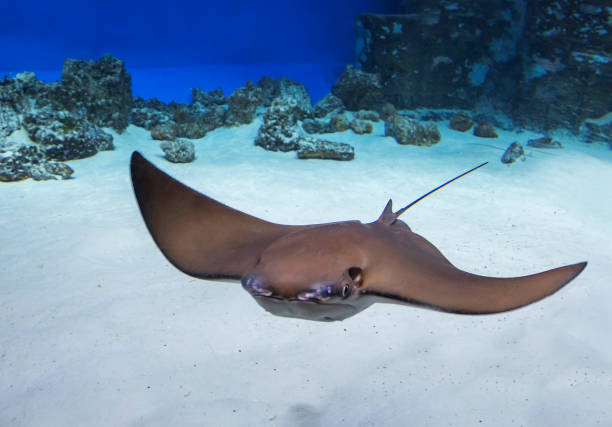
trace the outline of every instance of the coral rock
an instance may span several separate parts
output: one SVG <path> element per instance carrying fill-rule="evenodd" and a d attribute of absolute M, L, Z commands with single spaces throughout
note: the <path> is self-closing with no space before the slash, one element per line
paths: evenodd
<path fill-rule="evenodd" d="M 168 106 L 154 97 L 146 101 L 141 98 L 135 98 L 133 108 L 131 112 L 131 122 L 135 125 L 149 130 L 158 125 L 173 121 L 173 115 Z"/>
<path fill-rule="evenodd" d="M 325 133 L 330 131 L 329 123 L 322 120 L 314 119 L 305 119 L 302 124 L 302 128 L 308 133 L 313 134 Z"/>
<path fill-rule="evenodd" d="M 368 134 L 372 133 L 373 129 L 373 125 L 367 121 L 357 119 L 350 122 L 350 128 L 357 134 Z"/>
<path fill-rule="evenodd" d="M 19 114 L 12 108 L 7 105 L 0 104 L 0 138 L 6 137 L 16 130 L 20 128 L 21 124 L 21 120 Z"/>
<path fill-rule="evenodd" d="M 505 164 L 510 164 L 515 162 L 519 158 L 524 155 L 524 150 L 521 144 L 517 142 L 513 142 L 505 151 L 501 158 L 501 162 Z"/>
<path fill-rule="evenodd" d="M 121 133 L 128 126 L 132 104 L 131 77 L 126 71 L 123 61 L 106 54 L 96 62 L 71 59 L 67 59 L 64 63 L 61 86 L 61 98 L 60 102 L 64 109 L 74 112 L 84 109 L 87 120 L 99 127 L 110 127 Z"/>
<path fill-rule="evenodd" d="M 299 159 L 315 159 L 348 160 L 354 160 L 354 147 L 348 144 L 316 139 L 308 137 L 303 137 L 298 140 L 299 148 L 297 155 Z"/>
<path fill-rule="evenodd" d="M 209 107 L 219 105 L 223 105 L 228 103 L 228 99 L 224 94 L 222 89 L 218 88 L 214 90 L 206 92 L 203 91 L 199 88 L 192 88 L 192 104 L 200 104 L 205 107 Z"/>
<path fill-rule="evenodd" d="M 330 93 L 323 97 L 320 101 L 315 104 L 313 111 L 314 116 L 317 118 L 322 118 L 332 113 L 338 113 L 344 111 L 345 107 L 341 99 L 334 95 Z"/>
<path fill-rule="evenodd" d="M 385 136 L 391 136 L 400 144 L 407 145 L 430 146 L 439 142 L 441 138 L 438 128 L 435 124 L 421 125 L 418 121 L 395 114 L 385 121 Z"/>
<path fill-rule="evenodd" d="M 167 160 L 174 163 L 188 163 L 194 161 L 195 157 L 195 151 L 194 144 L 190 141 L 185 140 L 180 138 L 174 141 L 166 141 L 161 143 L 160 146 L 164 153 Z"/>
<path fill-rule="evenodd" d="M 260 128 L 256 137 L 255 144 L 267 150 L 274 151 L 292 151 L 299 148 L 297 141 L 299 135 L 297 127 L 297 120 L 294 114 L 298 104 L 294 98 L 288 98 L 278 97 L 272 103 L 263 116 L 264 123 Z"/>
<path fill-rule="evenodd" d="M 248 124 L 252 122 L 257 108 L 258 106 L 262 105 L 264 97 L 261 89 L 254 86 L 252 82 L 248 81 L 245 86 L 234 91 L 229 98 L 227 114 L 225 121 L 227 126 L 235 126 L 243 124 Z"/>
<path fill-rule="evenodd" d="M 350 129 L 350 120 L 343 114 L 339 114 L 334 116 L 330 119 L 329 126 L 329 132 L 343 132 Z"/>
<path fill-rule="evenodd" d="M 284 77 L 279 80 L 279 97 L 286 98 L 293 98 L 296 102 L 296 107 L 294 111 L 294 115 L 298 120 L 302 120 L 306 118 L 312 117 L 313 109 L 310 96 L 305 86 L 300 83 Z"/>
<path fill-rule="evenodd" d="M 550 137 L 540 137 L 542 138 L 532 139 L 528 140 L 527 145 L 531 147 L 538 148 L 562 148 L 562 144 Z"/>
<path fill-rule="evenodd" d="M 491 123 L 487 122 L 482 122 L 477 125 L 474 129 L 473 134 L 476 136 L 484 138 L 497 138 L 498 136 L 493 125 Z"/>
<path fill-rule="evenodd" d="M 580 128 L 580 134 L 583 141 L 588 143 L 601 142 L 607 143 L 612 149 L 612 114 L 608 114 L 602 119 L 591 120 L 586 120 Z"/>
<path fill-rule="evenodd" d="M 175 122 L 165 122 L 152 127 L 150 131 L 152 139 L 156 140 L 169 141 L 174 140 L 177 136 L 177 128 Z"/>
<path fill-rule="evenodd" d="M 112 136 L 76 114 L 65 111 L 56 111 L 46 108 L 41 110 L 30 112 L 24 116 L 24 127 L 33 141 L 38 142 L 46 156 L 51 159 L 62 161 L 85 158 L 93 155 L 100 151 L 114 149 Z"/>
<path fill-rule="evenodd" d="M 224 105 L 214 105 L 207 107 L 198 103 L 190 105 L 184 104 L 171 103 L 170 107 L 174 114 L 174 120 L 177 126 L 177 136 L 185 138 L 196 139 L 204 137 L 207 132 L 223 126 L 226 119 L 226 115 L 227 111 Z"/>
<path fill-rule="evenodd" d="M 280 85 L 279 81 L 273 78 L 266 76 L 260 78 L 257 84 L 257 88 L 259 88 L 263 95 L 263 99 L 262 106 L 269 107 L 274 99 L 280 95 Z"/>
<path fill-rule="evenodd" d="M 348 65 L 343 73 L 335 84 L 332 89 L 333 94 L 342 100 L 347 109 L 354 111 L 365 109 L 375 110 L 382 101 L 382 86 L 379 75 L 375 73 L 368 73 L 357 69 L 351 65 Z"/>
<path fill-rule="evenodd" d="M 59 162 L 47 161 L 45 155 L 37 146 L 32 144 L 5 141 L 0 144 L 0 181 L 17 181 L 29 178 L 37 180 L 57 179 L 59 177 L 63 179 L 67 179 L 72 175 L 73 171 L 68 165 Z"/>
<path fill-rule="evenodd" d="M 472 128 L 474 123 L 470 116 L 463 112 L 460 112 L 451 116 L 449 126 L 451 129 L 456 130 L 461 132 L 465 132 Z"/>
<path fill-rule="evenodd" d="M 386 120 L 393 116 L 397 114 L 397 111 L 394 105 L 388 102 L 385 102 L 379 107 L 378 112 L 382 120 Z"/>
<path fill-rule="evenodd" d="M 354 115 L 355 119 L 362 120 L 366 120 L 374 122 L 376 122 L 380 121 L 380 117 L 379 113 L 373 110 L 358 110 Z"/>

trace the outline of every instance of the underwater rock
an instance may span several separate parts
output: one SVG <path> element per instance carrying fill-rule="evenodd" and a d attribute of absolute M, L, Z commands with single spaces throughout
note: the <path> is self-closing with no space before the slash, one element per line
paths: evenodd
<path fill-rule="evenodd" d="M 380 117 L 379 113 L 373 110 L 360 110 L 356 112 L 355 111 L 354 116 L 356 120 L 366 120 L 374 122 L 378 122 L 380 121 Z"/>
<path fill-rule="evenodd" d="M 374 130 L 374 126 L 367 120 L 357 118 L 355 117 L 360 117 L 358 114 L 352 114 L 345 112 L 341 113 L 335 113 L 329 120 L 315 119 L 306 119 L 302 124 L 302 128 L 307 132 L 311 134 L 316 133 L 326 133 L 343 132 L 350 129 L 354 132 L 359 135 L 370 133 Z M 375 119 L 378 120 L 378 114 L 374 113 L 376 115 L 362 114 L 361 117 L 377 118 Z"/>
<path fill-rule="evenodd" d="M 169 122 L 161 123 L 152 127 L 150 131 L 152 139 L 157 140 L 166 141 L 170 141 L 174 140 L 177 136 L 177 125 L 172 121 Z"/>
<path fill-rule="evenodd" d="M 25 71 L 20 73 L 16 74 L 15 79 L 17 81 L 21 83 L 22 83 L 23 87 L 26 88 L 30 88 L 34 87 L 39 83 L 34 72 Z"/>
<path fill-rule="evenodd" d="M 379 74 L 365 72 L 358 69 L 351 65 L 347 65 L 344 71 L 332 88 L 332 93 L 339 98 L 340 98 L 348 110 L 355 111 L 363 109 L 374 110 L 378 107 L 382 100 L 382 86 Z"/>
<path fill-rule="evenodd" d="M 515 162 L 519 158 L 525 154 L 523 147 L 519 142 L 513 142 L 505 151 L 501 158 L 501 162 L 505 164 L 510 164 Z"/>
<path fill-rule="evenodd" d="M 188 122 L 184 123 L 176 123 L 176 136 L 179 137 L 191 139 L 199 139 L 204 137 L 208 131 L 212 129 L 211 127 L 202 122 Z"/>
<path fill-rule="evenodd" d="M 357 134 L 368 134 L 372 133 L 373 129 L 373 125 L 367 121 L 358 119 L 357 119 L 350 122 L 350 128 Z"/>
<path fill-rule="evenodd" d="M 69 59 L 65 60 L 62 73 L 61 89 L 58 94 L 60 97 L 59 101 L 63 108 L 74 113 L 83 110 L 88 121 L 99 127 L 110 127 L 121 133 L 128 127 L 132 105 L 131 78 L 126 70 L 123 61 L 108 55 L 104 55 L 97 61 L 87 61 L 75 59 Z"/>
<path fill-rule="evenodd" d="M 259 106 L 263 103 L 264 96 L 261 89 L 253 85 L 252 81 L 248 81 L 244 87 L 236 89 L 230 96 L 228 100 L 228 108 L 225 120 L 226 126 L 237 126 L 243 124 L 248 124 L 252 122 L 257 108 Z"/>
<path fill-rule="evenodd" d="M 12 134 L 16 130 L 20 128 L 21 124 L 21 120 L 20 116 L 14 109 L 7 105 L 0 104 L 0 138 L 6 137 Z"/>
<path fill-rule="evenodd" d="M 302 84 L 285 77 L 282 77 L 279 82 L 279 93 L 278 97 L 285 98 L 293 98 L 296 102 L 296 107 L 293 113 L 298 120 L 302 120 L 306 118 L 312 117 L 313 110 L 311 98 L 305 86 Z"/>
<path fill-rule="evenodd" d="M 12 115 L 11 111 L 19 114 L 23 114 L 27 112 L 40 102 L 40 98 L 47 92 L 49 87 L 55 87 L 60 85 L 56 83 L 47 84 L 36 79 L 35 74 L 31 72 L 24 72 L 16 75 L 15 79 L 8 79 L 6 76 L 3 81 L 0 81 L 0 107 L 5 110 L 5 114 Z"/>
<path fill-rule="evenodd" d="M 4 141 L 0 143 L 0 181 L 6 182 L 23 180 L 28 178 L 32 178 L 36 180 L 60 179 L 68 179 L 72 175 L 73 171 L 69 166 L 63 163 L 51 161 L 47 161 L 45 154 L 35 144 L 19 143 L 11 141 Z"/>
<path fill-rule="evenodd" d="M 69 179 L 74 172 L 72 168 L 65 163 L 52 161 L 47 161 L 37 165 L 31 165 L 28 171 L 31 178 L 38 181 L 45 180 L 54 180 L 59 178 L 64 179 Z"/>
<path fill-rule="evenodd" d="M 328 93 L 319 101 L 315 105 L 313 111 L 314 117 L 318 118 L 322 118 L 333 112 L 334 113 L 338 113 L 344 111 L 345 107 L 341 99 L 334 95 L 330 93 Z"/>
<path fill-rule="evenodd" d="M 471 129 L 474 123 L 470 116 L 464 112 L 460 112 L 453 115 L 450 119 L 449 127 L 454 130 L 460 131 L 461 132 L 465 132 Z"/>
<path fill-rule="evenodd" d="M 532 139 L 528 140 L 527 145 L 531 147 L 538 148 L 551 148 L 553 149 L 558 148 L 562 148 L 562 144 L 550 137 L 540 137 L 542 138 Z"/>
<path fill-rule="evenodd" d="M 205 107 L 209 107 L 227 104 L 228 100 L 224 94 L 222 88 L 218 88 L 211 91 L 205 92 L 199 88 L 192 88 L 192 103 L 194 104 L 198 103 Z"/>
<path fill-rule="evenodd" d="M 421 125 L 418 121 L 409 118 L 405 118 L 396 113 L 385 121 L 385 136 L 392 136 L 398 144 L 407 145 L 430 146 L 439 142 L 441 138 L 438 128 L 435 124 Z"/>
<path fill-rule="evenodd" d="M 582 140 L 587 143 L 603 142 L 609 144 L 612 149 L 612 113 L 611 113 L 599 119 L 592 119 L 586 120 L 580 128 L 580 135 Z"/>
<path fill-rule="evenodd" d="M 328 132 L 332 133 L 339 132 L 343 132 L 350 129 L 350 120 L 345 113 L 341 113 L 331 117 L 328 127 Z"/>
<path fill-rule="evenodd" d="M 173 122 L 173 114 L 168 106 L 164 103 L 155 98 L 147 100 L 138 97 L 134 99 L 133 108 L 131 112 L 131 123 L 137 126 L 150 130 L 155 126 L 169 122 Z"/>
<path fill-rule="evenodd" d="M 346 161 L 347 160 L 354 160 L 354 147 L 349 144 L 316 139 L 309 137 L 302 137 L 298 139 L 299 149 L 296 156 L 300 159 L 325 159 Z"/>
<path fill-rule="evenodd" d="M 23 121 L 23 125 L 32 141 L 39 143 L 41 149 L 48 158 L 61 161 L 80 159 L 92 156 L 99 151 L 114 149 L 112 136 L 86 120 L 81 116 L 65 111 L 56 111 L 47 107 L 40 110 L 35 110 L 26 114 Z"/>
<path fill-rule="evenodd" d="M 135 98 L 131 119 L 133 124 L 149 130 L 155 129 L 159 136 L 151 136 L 155 139 L 175 139 L 170 136 L 197 139 L 204 137 L 207 132 L 223 126 L 225 122 L 226 110 L 226 104 L 216 104 L 222 101 L 221 92 L 217 90 L 207 93 L 195 91 L 195 97 L 198 101 L 191 104 L 183 104 L 172 101 L 168 105 L 154 98 L 146 101 L 141 98 Z"/>
<path fill-rule="evenodd" d="M 489 122 L 481 122 L 474 128 L 473 135 L 483 138 L 497 138 L 498 136 L 493 125 Z"/>
<path fill-rule="evenodd" d="M 174 141 L 165 141 L 160 144 L 160 147 L 163 151 L 167 160 L 174 163 L 188 163 L 194 161 L 195 157 L 195 149 L 194 144 L 190 141 L 185 140 L 180 138 Z"/>
<path fill-rule="evenodd" d="M 225 105 L 215 105 L 205 106 L 199 103 L 191 104 L 179 104 L 174 102 L 169 105 L 170 109 L 173 113 L 173 119 L 176 124 L 176 136 L 184 138 L 197 139 L 204 137 L 210 131 L 223 126 L 226 120 L 227 109 Z"/>
<path fill-rule="evenodd" d="M 263 99 L 262 106 L 269 107 L 274 99 L 279 96 L 280 92 L 280 85 L 279 81 L 271 77 L 266 76 L 262 76 L 258 82 L 257 87 L 262 91 Z"/>
<path fill-rule="evenodd" d="M 328 120 L 316 119 L 305 119 L 302 124 L 303 129 L 310 134 L 343 132 L 349 129 L 353 130 L 357 134 L 367 134 L 373 132 L 373 125 L 368 121 L 356 118 L 359 115 L 346 112 L 336 113 Z M 374 116 L 361 114 L 363 115 L 361 116 L 374 118 Z M 378 119 L 378 115 L 375 115 L 376 119 Z"/>
<path fill-rule="evenodd" d="M 397 110 L 393 104 L 388 102 L 383 102 L 385 103 L 382 103 L 378 110 L 377 110 L 382 120 L 386 120 L 393 116 L 397 114 Z"/>
<path fill-rule="evenodd" d="M 313 134 L 317 134 L 330 132 L 329 121 L 326 121 L 318 119 L 305 119 L 302 124 L 302 128 L 308 133 Z"/>
<path fill-rule="evenodd" d="M 274 151 L 293 151 L 299 148 L 297 141 L 299 135 L 297 127 L 297 120 L 294 113 L 297 107 L 297 102 L 294 98 L 288 97 L 276 97 L 263 116 L 263 125 L 258 129 L 258 134 L 255 140 L 255 144 L 267 150 Z"/>

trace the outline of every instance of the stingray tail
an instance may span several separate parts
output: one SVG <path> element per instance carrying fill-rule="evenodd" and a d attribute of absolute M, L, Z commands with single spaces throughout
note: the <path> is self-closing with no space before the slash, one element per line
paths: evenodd
<path fill-rule="evenodd" d="M 388 225 L 392 224 L 399 216 L 411 207 L 420 201 L 438 190 L 462 177 L 482 167 L 489 162 L 483 162 L 483 163 L 451 179 L 440 185 L 423 195 L 418 198 L 406 206 L 400 209 L 396 212 L 392 212 L 392 200 L 389 200 L 382 213 L 378 220 L 378 221 Z"/>

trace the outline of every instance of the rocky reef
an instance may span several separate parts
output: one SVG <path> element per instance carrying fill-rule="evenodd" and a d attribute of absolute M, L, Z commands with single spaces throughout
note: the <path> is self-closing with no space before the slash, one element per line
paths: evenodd
<path fill-rule="evenodd" d="M 72 175 L 73 171 L 68 165 L 60 162 L 50 161 L 40 149 L 34 144 L 21 143 L 9 140 L 0 141 L 0 182 L 17 181 L 31 178 L 38 181 L 42 180 L 57 179 L 67 179 Z"/>
<path fill-rule="evenodd" d="M 188 163 L 195 160 L 195 149 L 194 144 L 190 141 L 178 138 L 176 141 L 165 141 L 160 144 L 160 147 L 164 153 L 167 160 L 173 163 Z"/>
<path fill-rule="evenodd" d="M 3 182 L 25 179 L 30 177 L 39 180 L 71 177 L 72 169 L 60 162 L 88 157 L 100 151 L 113 149 L 113 136 L 101 128 L 111 128 L 120 133 L 128 126 L 132 102 L 131 79 L 121 60 L 108 56 L 104 56 L 97 61 L 87 61 L 67 59 L 64 64 L 61 81 L 48 83 L 38 80 L 33 72 L 25 72 L 17 75 L 14 79 L 4 78 L 0 83 L 0 142 L 2 146 L 0 172 Z M 33 144 L 11 141 L 11 135 L 18 129 L 23 129 Z"/>
<path fill-rule="evenodd" d="M 232 126 L 252 122 L 258 109 L 264 102 L 265 90 L 248 83 L 227 98 L 220 88 L 207 93 L 195 87 L 192 92 L 192 102 L 185 104 L 175 102 L 165 103 L 154 98 L 147 100 L 132 97 L 130 76 L 121 60 L 106 55 L 96 61 L 68 59 L 64 62 L 61 81 L 48 83 L 38 80 L 34 73 L 24 72 L 11 79 L 5 77 L 0 83 L 0 175 L 3 182 L 32 178 L 39 180 L 71 177 L 72 169 L 61 162 L 93 156 L 100 151 L 113 149 L 113 136 L 103 129 L 109 128 L 121 134 L 130 123 L 148 129 L 153 139 L 160 140 L 167 159 L 174 162 L 191 162 L 195 156 L 194 144 L 182 138 L 199 139 L 214 129 L 224 126 Z M 296 117 L 302 117 L 311 111 L 310 98 L 302 84 L 285 79 L 279 82 L 269 78 L 278 93 L 292 93 L 304 106 Z M 11 139 L 11 135 L 22 128 L 32 143 L 18 143 Z"/>
<path fill-rule="evenodd" d="M 341 132 L 358 125 L 359 120 L 344 121 L 342 103 L 330 93 L 317 105 L 318 109 L 313 108 L 308 94 L 303 85 L 292 82 L 288 79 L 281 79 L 278 96 L 271 101 L 263 116 L 263 122 L 255 140 L 255 144 L 267 150 L 274 151 L 296 151 L 298 159 L 315 159 L 352 160 L 354 156 L 354 148 L 349 144 L 325 140 L 314 137 L 310 134 Z M 320 118 L 314 119 L 316 110 Z M 344 122 L 346 126 L 337 125 Z"/>
<path fill-rule="evenodd" d="M 405 145 L 430 146 L 436 144 L 441 140 L 441 136 L 435 124 L 431 124 L 423 125 L 418 121 L 410 118 L 404 117 L 399 114 L 394 114 L 385 121 L 385 136 L 390 136 L 394 138 L 398 144 Z"/>
<path fill-rule="evenodd" d="M 604 0 L 577 2 L 570 0 L 547 1 L 501 0 L 474 2 L 469 0 L 399 1 L 400 13 L 395 15 L 360 14 L 356 19 L 358 66 L 347 65 L 329 92 L 314 106 L 305 85 L 287 78 L 262 77 L 255 85 L 251 80 L 227 96 L 219 88 L 208 92 L 194 87 L 189 104 L 132 97 L 131 78 L 122 61 L 107 54 L 96 61 L 65 59 L 60 82 L 45 83 L 28 71 L 0 81 L 0 181 L 69 178 L 74 171 L 63 162 L 92 156 L 99 152 L 114 149 L 112 132 L 121 133 L 131 124 L 147 129 L 170 161 L 182 163 L 195 160 L 196 144 L 188 140 L 200 139 L 217 128 L 260 123 L 253 143 L 268 151 L 294 151 L 299 159 L 352 160 L 356 150 L 348 143 L 328 141 L 325 133 L 372 134 L 377 122 L 384 121 L 384 134 L 404 145 L 430 146 L 442 140 L 436 122 L 448 120 L 450 129 L 484 138 L 498 138 L 496 129 L 527 128 L 548 135 L 559 127 L 580 135 L 584 142 L 607 142 L 612 148 L 612 8 Z M 526 146 L 539 149 L 562 148 L 561 143 L 547 136 L 529 141 Z M 516 143 L 508 148 L 502 161 L 510 163 L 524 156 L 524 148 Z"/>

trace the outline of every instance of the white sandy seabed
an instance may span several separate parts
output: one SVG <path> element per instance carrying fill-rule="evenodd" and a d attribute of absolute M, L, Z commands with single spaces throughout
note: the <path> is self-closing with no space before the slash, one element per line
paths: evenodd
<path fill-rule="evenodd" d="M 383 136 L 383 124 L 377 124 L 373 135 L 335 134 L 328 139 L 350 142 L 357 148 L 354 162 L 298 161 L 293 153 L 270 153 L 252 145 L 259 123 L 237 128 L 216 130 L 196 142 L 197 161 L 189 165 L 174 165 L 163 159 L 159 145 L 142 129 L 132 127 L 115 138 L 116 150 L 69 163 L 76 171 L 75 180 L 0 184 L 0 426 L 458 426 L 481 425 L 508 426 L 612 425 L 612 284 L 612 152 L 606 146 L 584 144 L 565 138 L 563 150 L 530 150 L 526 160 L 507 166 L 498 161 L 503 151 L 514 139 L 525 144 L 534 134 L 500 132 L 500 139 L 486 140 L 453 131 L 441 123 L 443 142 L 429 148 L 402 146 Z M 461 316 L 390 304 L 378 304 L 342 322 L 324 323 L 277 317 L 264 312 L 238 284 L 197 280 L 176 271 L 157 250 L 139 215 L 128 173 L 129 155 L 136 149 L 179 180 L 233 207 L 274 222 L 297 224 L 355 219 L 374 221 L 390 197 L 398 208 L 455 175 L 487 160 L 490 164 L 419 203 L 401 217 L 417 232 L 433 242 L 456 266 L 475 273 L 496 276 L 518 276 L 585 260 L 590 264 L 578 278 L 555 295 L 529 307 L 499 315 Z"/>

